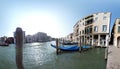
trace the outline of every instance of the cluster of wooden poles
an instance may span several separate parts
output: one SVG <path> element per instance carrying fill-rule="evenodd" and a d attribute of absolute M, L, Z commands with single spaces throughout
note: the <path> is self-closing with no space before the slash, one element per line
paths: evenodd
<path fill-rule="evenodd" d="M 56 39 L 56 54 L 58 55 L 61 51 L 59 48 L 59 39 Z M 80 46 L 79 49 L 80 54 L 82 50 L 82 43 L 81 45 L 82 41 L 81 43 L 81 37 L 79 37 L 80 39 L 78 43 L 78 46 Z M 107 54 L 108 50 L 108 47 L 102 47 L 105 48 L 105 59 L 107 59 L 107 58 L 108 52 Z M 95 46 L 92 46 L 93 49 Z M 64 41 L 64 40 L 63 39 L 63 41 Z M 86 43 L 85 44 L 86 46 Z"/>
<path fill-rule="evenodd" d="M 59 39 L 56 39 L 56 54 L 58 55 L 60 51 L 59 46 L 58 48 L 59 44 Z M 81 40 L 81 36 L 80 39 L 78 43 L 78 46 L 81 46 L 79 48 L 79 52 L 83 51 L 82 50 Z"/>

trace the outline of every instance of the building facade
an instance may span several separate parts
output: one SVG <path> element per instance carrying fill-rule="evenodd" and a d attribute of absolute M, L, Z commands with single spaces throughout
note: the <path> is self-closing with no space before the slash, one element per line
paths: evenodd
<path fill-rule="evenodd" d="M 32 35 L 29 35 L 25 36 L 25 42 L 28 43 L 32 43 L 33 41 L 33 36 Z"/>
<path fill-rule="evenodd" d="M 116 47 L 120 47 L 120 18 L 117 18 L 114 24 L 112 29 L 111 36 L 110 44 L 116 46 Z"/>
<path fill-rule="evenodd" d="M 47 34 L 43 32 L 39 32 L 33 35 L 27 35 L 25 38 L 26 43 L 39 42 L 45 42 L 52 41 L 52 37 L 47 35 Z"/>
<path fill-rule="evenodd" d="M 73 29 L 74 33 L 73 31 L 73 35 L 74 37 L 73 38 L 74 42 L 79 42 L 77 41 L 81 40 L 81 44 L 84 45 L 90 45 L 94 46 L 92 45 L 97 46 L 108 46 L 109 40 L 110 25 L 110 20 L 111 14 L 110 12 L 106 12 L 104 13 L 97 13 L 87 16 L 83 18 L 78 21 L 77 22 L 74 26 Z"/>
<path fill-rule="evenodd" d="M 6 36 L 2 36 L 4 37 L 0 37 L 0 44 L 4 44 L 7 38 Z"/>
<path fill-rule="evenodd" d="M 9 44 L 13 44 L 14 42 L 14 37 L 7 37 L 7 40 L 6 38 L 5 43 Z"/>
<path fill-rule="evenodd" d="M 71 42 L 73 41 L 73 33 L 68 34 L 65 38 L 64 36 L 64 40 Z"/>

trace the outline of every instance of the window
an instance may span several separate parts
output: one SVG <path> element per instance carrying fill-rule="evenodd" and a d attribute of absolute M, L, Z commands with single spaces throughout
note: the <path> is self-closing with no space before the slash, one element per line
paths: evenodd
<path fill-rule="evenodd" d="M 98 15 L 98 13 L 95 14 Z"/>
<path fill-rule="evenodd" d="M 107 14 L 107 12 L 103 13 L 106 14 Z"/>
<path fill-rule="evenodd" d="M 120 26 L 118 26 L 118 33 L 120 33 Z"/>
<path fill-rule="evenodd" d="M 81 36 L 81 32 L 80 30 L 80 34 Z"/>
<path fill-rule="evenodd" d="M 84 26 L 84 21 L 83 24 Z"/>
<path fill-rule="evenodd" d="M 90 32 L 88 33 L 92 33 L 92 27 L 88 28 L 90 29 Z"/>
<path fill-rule="evenodd" d="M 90 28 L 87 28 L 87 32 L 90 33 Z"/>
<path fill-rule="evenodd" d="M 102 31 L 105 32 L 107 31 L 107 25 L 103 25 L 102 27 Z"/>
<path fill-rule="evenodd" d="M 79 25 L 76 26 L 79 27 Z"/>
<path fill-rule="evenodd" d="M 120 21 L 117 23 L 120 24 Z"/>
<path fill-rule="evenodd" d="M 104 15 L 103 20 L 106 20 L 107 17 L 105 16 Z"/>
<path fill-rule="evenodd" d="M 95 21 L 98 20 L 98 16 L 97 18 L 96 16 Z"/>
<path fill-rule="evenodd" d="M 94 31 L 97 32 L 98 31 L 98 27 L 96 26 L 94 26 Z"/>
<path fill-rule="evenodd" d="M 84 34 L 84 30 L 82 30 L 82 34 Z"/>

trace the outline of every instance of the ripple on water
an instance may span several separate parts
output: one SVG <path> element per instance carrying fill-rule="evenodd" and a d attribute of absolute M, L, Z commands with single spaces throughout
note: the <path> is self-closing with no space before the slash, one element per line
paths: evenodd
<path fill-rule="evenodd" d="M 23 64 L 25 68 L 26 69 L 105 69 L 104 53 L 104 49 L 98 49 L 100 48 L 92 49 L 91 49 L 85 52 L 80 53 L 78 52 L 66 52 L 66 53 L 64 52 L 58 55 L 56 55 L 56 49 L 55 49 L 49 45 L 53 42 L 48 42 L 46 43 L 34 43 L 24 44 L 23 49 Z M 0 69 L 18 69 L 16 68 L 15 53 L 15 45 L 10 45 L 12 46 L 4 47 L 0 47 Z"/>

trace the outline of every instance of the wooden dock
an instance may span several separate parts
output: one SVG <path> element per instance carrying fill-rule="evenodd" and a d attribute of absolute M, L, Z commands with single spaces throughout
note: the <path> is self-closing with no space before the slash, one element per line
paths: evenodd
<path fill-rule="evenodd" d="M 114 46 L 109 46 L 108 50 L 107 63 L 106 69 L 120 69 L 120 48 L 118 48 Z"/>

